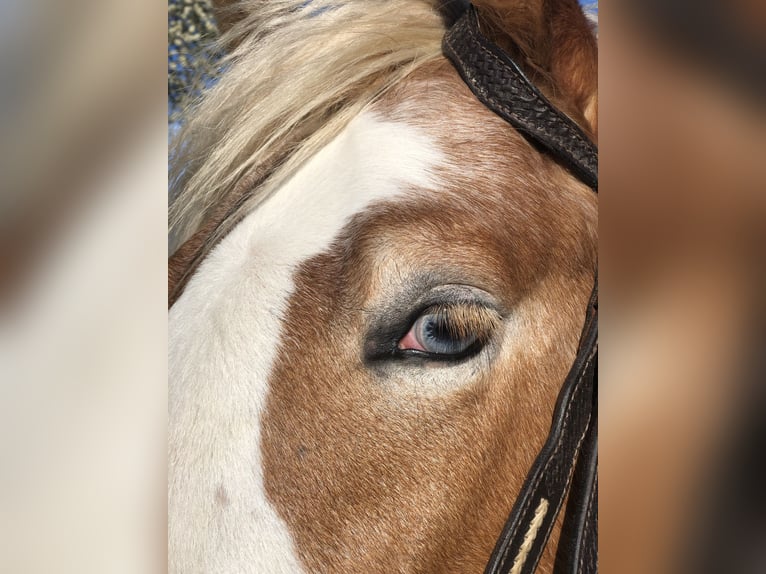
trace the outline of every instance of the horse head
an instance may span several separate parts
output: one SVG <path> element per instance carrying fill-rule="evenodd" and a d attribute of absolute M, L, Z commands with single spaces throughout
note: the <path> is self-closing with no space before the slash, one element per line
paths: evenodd
<path fill-rule="evenodd" d="M 556 397 L 575 355 L 596 266 L 597 201 L 589 187 L 478 101 L 440 50 L 442 38 L 455 14 L 437 1 L 323 1 L 240 2 L 229 40 L 234 47 L 221 78 L 190 116 L 175 153 L 177 196 L 173 205 L 174 232 L 180 244 L 171 259 L 169 338 L 169 547 L 171 572 L 476 572 L 483 568 L 530 467 L 547 434 Z M 516 59 L 543 93 L 593 138 L 596 130 L 596 48 L 592 31 L 575 0 L 487 0 L 476 3 L 483 30 Z M 553 553 L 544 554 L 539 571 L 549 572 Z"/>

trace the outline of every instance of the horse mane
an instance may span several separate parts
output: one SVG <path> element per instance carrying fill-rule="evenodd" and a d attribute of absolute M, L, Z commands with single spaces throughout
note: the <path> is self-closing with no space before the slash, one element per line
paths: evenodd
<path fill-rule="evenodd" d="M 445 27 L 444 15 L 435 2 L 427 0 L 343 0 L 244 0 L 233 7 L 243 16 L 220 38 L 220 47 L 234 47 L 220 63 L 222 73 L 219 81 L 185 112 L 184 126 L 171 143 L 169 232 L 178 246 L 203 226 L 213 226 L 200 250 L 215 243 L 236 221 L 270 195 L 306 161 L 330 141 L 356 116 L 408 75 L 441 56 L 441 42 Z"/>

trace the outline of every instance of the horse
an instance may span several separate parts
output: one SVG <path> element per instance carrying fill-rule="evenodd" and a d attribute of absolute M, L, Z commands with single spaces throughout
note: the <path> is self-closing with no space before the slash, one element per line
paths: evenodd
<path fill-rule="evenodd" d="M 559 159 L 546 152 L 478 100 L 442 51 L 444 34 L 466 7 L 461 3 L 424 0 L 244 1 L 228 8 L 227 56 L 220 62 L 221 77 L 191 109 L 171 155 L 171 233 L 174 243 L 169 263 L 168 551 L 170 572 L 283 573 L 318 572 L 479 572 L 484 568 L 530 468 L 545 441 L 559 390 L 574 360 L 595 275 L 597 256 L 597 196 Z M 483 32 L 511 56 L 551 103 L 595 142 L 597 131 L 597 49 L 593 28 L 575 0 L 476 0 L 475 8 Z M 551 573 L 562 522 L 557 520 L 536 571 Z"/>

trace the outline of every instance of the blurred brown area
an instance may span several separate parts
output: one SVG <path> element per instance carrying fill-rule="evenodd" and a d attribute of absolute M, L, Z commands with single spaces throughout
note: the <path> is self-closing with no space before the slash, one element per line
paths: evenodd
<path fill-rule="evenodd" d="M 0 3 L 0 572 L 151 572 L 165 569 L 166 257 L 167 136 L 165 6 L 154 2 L 10 0 Z"/>
<path fill-rule="evenodd" d="M 601 315 L 600 414 L 600 564 L 605 572 L 635 573 L 696 572 L 745 573 L 766 572 L 766 501 L 762 486 L 766 478 L 755 445 L 764 445 L 766 406 L 763 379 L 764 327 L 766 208 L 766 51 L 763 2 L 622 1 L 600 5 L 600 307 Z"/>

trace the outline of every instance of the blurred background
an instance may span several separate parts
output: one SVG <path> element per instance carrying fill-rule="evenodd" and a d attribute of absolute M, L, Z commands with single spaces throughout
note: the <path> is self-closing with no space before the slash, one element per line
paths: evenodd
<path fill-rule="evenodd" d="M 166 28 L 165 5 L 154 1 L 78 0 L 1 0 L 0 5 L 0 572 L 159 572 L 165 570 L 166 347 L 166 201 L 167 179 Z"/>
<path fill-rule="evenodd" d="M 746 573 L 766 572 L 766 393 L 764 389 L 766 241 L 766 5 L 762 2 L 690 2 L 675 0 L 618 1 L 602 4 L 599 15 L 600 279 L 600 562 L 604 572 L 639 573 L 687 572 Z"/>
<path fill-rule="evenodd" d="M 0 11 L 0 572 L 157 572 L 165 570 L 167 144 L 179 92 L 193 88 L 181 75 L 196 63 L 186 60 L 215 30 L 215 23 L 201 17 L 194 31 L 176 19 L 190 2 L 169 2 L 166 45 L 165 5 L 155 2 L 3 0 Z M 693 572 L 766 573 L 766 391 L 764 387 L 766 182 L 766 5 L 761 1 L 613 0 L 598 9 L 600 56 L 600 250 L 601 332 L 600 561 L 603 572 L 636 573 Z M 173 44 L 173 31 L 182 31 L 182 45 Z"/>

